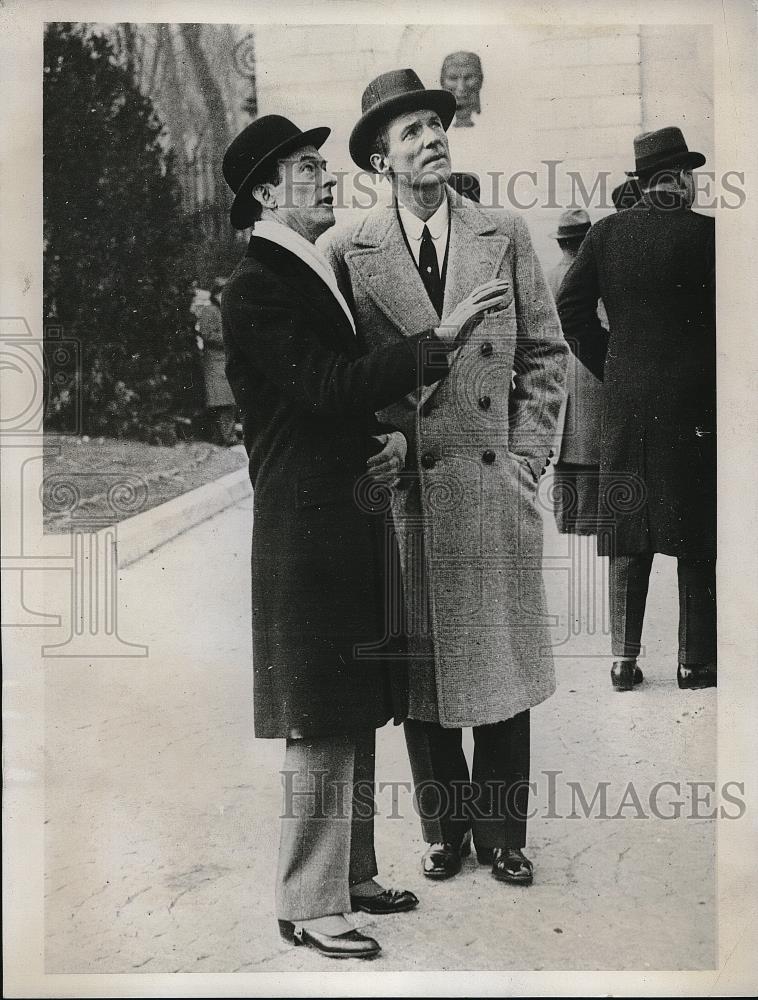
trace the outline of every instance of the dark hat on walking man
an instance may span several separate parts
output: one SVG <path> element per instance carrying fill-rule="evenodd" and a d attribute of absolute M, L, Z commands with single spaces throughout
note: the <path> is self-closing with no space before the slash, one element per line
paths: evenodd
<path fill-rule="evenodd" d="M 653 131 L 641 133 L 634 140 L 635 169 L 626 173 L 631 177 L 645 175 L 667 168 L 676 169 L 694 169 L 703 165 L 706 161 L 705 155 L 689 150 L 681 130 L 673 125 Z"/>
<path fill-rule="evenodd" d="M 349 143 L 350 154 L 354 162 L 364 170 L 373 170 L 370 160 L 372 145 L 380 128 L 395 117 L 410 111 L 430 109 L 437 113 L 446 132 L 454 117 L 456 110 L 456 97 L 445 89 L 426 89 L 413 69 L 400 69 L 381 74 L 369 83 L 362 96 L 362 115 L 352 131 Z"/>
<path fill-rule="evenodd" d="M 582 239 L 591 228 L 591 221 L 587 212 L 583 209 L 570 209 L 563 212 L 560 217 L 557 231 L 551 234 L 552 238 L 559 240 L 568 239 Z"/>
<path fill-rule="evenodd" d="M 225 179 L 235 196 L 230 212 L 231 223 L 235 229 L 244 229 L 251 225 L 252 191 L 262 174 L 278 160 L 301 147 L 312 145 L 320 149 L 332 131 L 327 127 L 318 127 L 302 131 L 287 118 L 277 115 L 266 115 L 251 122 L 230 144 L 223 158 L 222 170 Z"/>

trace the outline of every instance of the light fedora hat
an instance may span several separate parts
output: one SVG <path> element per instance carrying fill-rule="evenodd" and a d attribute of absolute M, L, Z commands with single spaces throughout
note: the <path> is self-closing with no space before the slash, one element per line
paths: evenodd
<path fill-rule="evenodd" d="M 556 239 L 563 239 L 580 238 L 586 235 L 591 227 L 591 221 L 587 212 L 583 209 L 570 209 L 563 212 L 560 216 L 557 231 L 550 235 Z"/>
<path fill-rule="evenodd" d="M 455 115 L 457 103 L 454 95 L 445 89 L 427 89 L 413 69 L 398 69 L 381 74 L 369 83 L 362 95 L 362 115 L 352 131 L 349 143 L 350 154 L 354 162 L 363 169 L 372 170 L 370 159 L 371 146 L 380 127 L 399 115 L 410 111 L 429 109 L 437 113 L 445 130 L 449 127 Z"/>

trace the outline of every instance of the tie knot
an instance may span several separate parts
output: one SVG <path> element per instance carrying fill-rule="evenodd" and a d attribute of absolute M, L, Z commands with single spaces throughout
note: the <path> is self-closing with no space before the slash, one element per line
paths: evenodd
<path fill-rule="evenodd" d="M 422 232 L 422 240 L 431 240 L 431 235 L 427 225 L 424 225 Z"/>

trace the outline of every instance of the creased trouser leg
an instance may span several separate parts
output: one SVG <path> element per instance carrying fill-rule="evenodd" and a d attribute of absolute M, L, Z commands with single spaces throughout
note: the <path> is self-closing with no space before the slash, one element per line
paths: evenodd
<path fill-rule="evenodd" d="M 404 724 L 406 740 L 414 783 L 415 804 L 421 820 L 423 838 L 428 843 L 447 842 L 458 846 L 469 826 L 469 821 L 461 807 L 470 784 L 468 767 L 462 747 L 462 731 L 458 728 L 443 728 L 438 723 L 409 719 Z"/>
<path fill-rule="evenodd" d="M 652 552 L 633 555 L 610 556 L 609 564 L 609 587 L 612 639 L 612 653 L 614 657 L 633 659 L 639 657 L 641 650 L 641 640 L 650 575 L 653 559 Z"/>
<path fill-rule="evenodd" d="M 526 842 L 530 765 L 530 712 L 526 710 L 507 720 L 473 728 L 475 747 L 472 774 L 472 782 L 475 797 L 472 803 L 472 823 L 475 846 L 479 849 L 505 846 L 523 848 Z"/>
<path fill-rule="evenodd" d="M 357 740 L 355 746 L 354 783 L 349 869 L 349 884 L 353 885 L 374 877 L 378 874 L 374 844 L 374 817 L 375 733 L 373 729 Z"/>
<path fill-rule="evenodd" d="M 356 779 L 356 758 L 359 762 L 358 770 L 373 782 L 374 731 L 357 738 L 341 736 L 287 741 L 283 771 L 284 800 L 282 814 L 276 896 L 277 919 L 294 921 L 350 911 L 349 884 L 354 864 L 359 874 L 351 879 L 356 882 L 376 874 L 373 852 L 373 814 L 359 821 L 358 844 L 351 849 L 353 834 L 353 790 Z"/>

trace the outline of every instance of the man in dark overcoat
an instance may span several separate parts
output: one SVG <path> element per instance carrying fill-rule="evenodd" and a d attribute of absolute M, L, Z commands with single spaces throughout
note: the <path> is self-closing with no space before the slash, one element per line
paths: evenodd
<path fill-rule="evenodd" d="M 505 306 L 483 317 L 454 360 L 449 377 L 434 387 L 410 395 L 381 414 L 401 428 L 409 441 L 409 471 L 393 495 L 393 512 L 400 541 L 411 644 L 408 720 L 405 729 L 426 849 L 421 870 L 431 880 L 457 875 L 473 838 L 479 859 L 498 880 L 525 885 L 533 880 L 533 865 L 525 855 L 530 765 L 530 710 L 554 693 L 555 678 L 542 573 L 543 524 L 537 501 L 538 482 L 550 457 L 568 356 L 553 302 L 523 219 L 508 211 L 487 209 L 457 194 L 447 183 L 452 170 L 447 135 L 457 104 L 448 90 L 427 90 L 413 69 L 385 72 L 369 84 L 349 144 L 354 163 L 391 183 L 394 204 L 371 211 L 352 230 L 334 234 L 327 251 L 360 332 L 378 349 L 412 339 L 427 326 L 447 323 L 461 301 L 484 279 L 505 278 L 513 290 Z M 471 774 L 462 747 L 462 727 L 473 727 L 475 750 Z"/>
<path fill-rule="evenodd" d="M 679 602 L 679 687 L 698 688 L 716 685 L 716 518 L 715 275 L 714 219 L 693 212 L 694 186 L 692 170 L 706 162 L 702 154 L 689 151 L 680 128 L 669 127 L 637 136 L 634 142 L 637 178 L 643 193 L 638 205 L 594 224 L 561 287 L 557 304 L 565 335 L 580 361 L 603 382 L 598 551 L 610 557 L 610 594 L 614 688 L 630 691 L 640 676 L 638 664 L 649 575 L 655 552 L 678 558 Z M 610 330 L 604 330 L 596 314 L 597 298 L 603 299 Z"/>
<path fill-rule="evenodd" d="M 378 884 L 373 842 L 374 730 L 404 710 L 392 661 L 393 553 L 387 534 L 387 492 L 402 467 L 406 442 L 401 432 L 381 428 L 373 414 L 419 385 L 431 384 L 448 374 L 448 356 L 469 319 L 501 301 L 506 285 L 496 281 L 471 293 L 447 329 L 421 331 L 417 337 L 367 353 L 356 335 L 351 313 L 315 240 L 334 223 L 332 188 L 336 182 L 319 151 L 330 129 L 302 131 L 286 118 L 270 114 L 254 121 L 232 143 L 223 159 L 224 176 L 235 194 L 230 216 L 235 229 L 254 227 L 247 253 L 230 278 L 222 299 L 227 374 L 241 412 L 254 496 L 252 583 L 255 736 L 286 739 L 285 790 L 277 881 L 277 912 L 281 936 L 332 957 L 369 958 L 380 950 L 376 941 L 353 930 L 343 914 L 353 909 L 381 915 L 409 909 L 419 902 L 412 893 L 384 889 Z M 369 654 L 383 648 L 384 660 Z"/>

